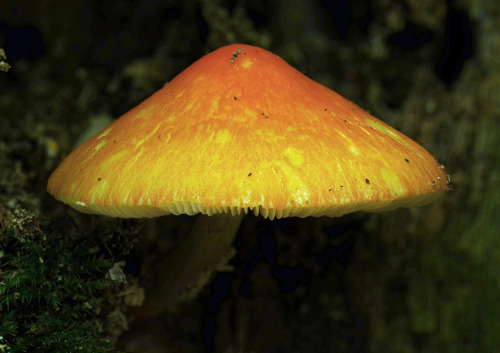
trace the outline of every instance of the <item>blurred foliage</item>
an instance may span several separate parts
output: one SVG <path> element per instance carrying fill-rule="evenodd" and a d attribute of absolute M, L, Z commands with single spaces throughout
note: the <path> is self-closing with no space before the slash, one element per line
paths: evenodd
<path fill-rule="evenodd" d="M 0 122 L 1 288 L 0 351 L 35 342 L 48 349 L 68 341 L 91 350 L 108 349 L 98 335 L 114 340 L 127 326 L 122 291 L 103 276 L 114 262 L 122 260 L 130 247 L 130 240 L 119 246 L 118 239 L 131 237 L 120 222 L 111 224 L 72 212 L 78 231 L 59 215 L 65 208 L 45 194 L 45 184 L 51 170 L 72 150 L 76 141 L 98 117 L 117 117 L 141 101 L 206 52 L 232 42 L 255 44 L 273 51 L 313 79 L 337 91 L 422 144 L 447 167 L 455 189 L 438 202 L 419 209 L 401 210 L 379 215 L 354 215 L 337 220 L 311 219 L 274 222 L 248 217 L 240 233 L 234 274 L 221 274 L 198 300 L 154 322 L 133 324 L 123 340 L 130 347 L 149 347 L 152 352 L 170 351 L 185 352 L 214 348 L 218 351 L 359 352 L 500 352 L 500 292 L 498 230 L 500 226 L 500 146 L 500 5 L 494 0 L 462 0 L 447 2 L 407 0 L 396 2 L 386 0 L 339 2 L 332 8 L 324 1 L 136 1 L 110 5 L 102 2 L 53 0 L 31 3 L 16 1 L 0 3 L 0 20 L 9 29 L 36 28 L 41 53 L 34 60 L 16 57 L 6 34 L 0 37 L 11 70 L 0 73 Z M 144 234 L 134 256 L 146 259 L 155 251 L 163 256 L 172 235 L 182 235 L 185 221 L 166 218 L 151 223 L 150 233 Z M 111 253 L 98 240 L 103 228 L 110 227 L 109 234 L 128 234 L 104 239 Z M 153 237 L 155 228 L 164 228 L 170 237 Z M 296 279 L 296 284 L 286 287 L 283 272 Z M 121 318 L 112 330 L 109 318 Z"/>

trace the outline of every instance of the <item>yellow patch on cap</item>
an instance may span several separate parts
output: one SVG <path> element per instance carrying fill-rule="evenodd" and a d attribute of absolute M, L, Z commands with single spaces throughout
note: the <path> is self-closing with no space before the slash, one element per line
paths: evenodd
<path fill-rule="evenodd" d="M 225 144 L 229 142 L 231 138 L 232 135 L 231 134 L 227 129 L 222 129 L 224 130 L 220 130 L 216 133 L 215 142 L 216 143 L 221 144 Z"/>
<path fill-rule="evenodd" d="M 287 158 L 291 165 L 297 168 L 301 167 L 304 162 L 304 158 L 302 152 L 303 151 L 290 147 L 284 151 L 284 154 Z"/>
<path fill-rule="evenodd" d="M 406 141 L 397 134 L 394 131 L 375 121 L 370 119 L 365 119 L 366 124 L 376 130 L 392 138 L 402 144 L 405 145 L 407 144 Z"/>

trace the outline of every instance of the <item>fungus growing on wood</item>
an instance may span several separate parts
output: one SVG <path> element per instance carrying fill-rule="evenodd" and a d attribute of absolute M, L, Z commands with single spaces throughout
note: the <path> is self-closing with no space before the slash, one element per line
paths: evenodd
<path fill-rule="evenodd" d="M 127 218 L 201 213 L 200 223 L 187 243 L 198 244 L 195 259 L 184 264 L 186 271 L 204 271 L 215 257 L 231 258 L 230 246 L 243 216 L 249 212 L 268 218 L 323 216 L 337 217 L 356 211 L 385 211 L 400 207 L 420 206 L 433 201 L 449 189 L 448 178 L 442 167 L 423 147 L 333 91 L 311 80 L 272 53 L 249 45 L 235 44 L 220 48 L 195 62 L 157 92 L 71 153 L 51 175 L 47 189 L 55 198 L 82 212 Z M 163 275 L 163 283 L 174 283 L 168 278 L 174 273 Z"/>

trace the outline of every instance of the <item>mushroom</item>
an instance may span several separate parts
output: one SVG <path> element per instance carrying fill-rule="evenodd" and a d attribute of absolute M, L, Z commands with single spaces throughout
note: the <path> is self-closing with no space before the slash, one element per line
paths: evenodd
<path fill-rule="evenodd" d="M 179 247 L 178 253 L 165 260 L 159 273 L 159 285 L 148 297 L 150 311 L 158 312 L 180 298 L 193 296 L 208 280 L 208 274 L 224 265 L 235 254 L 231 245 L 243 216 L 249 212 L 269 218 L 320 216 L 338 217 L 356 211 L 386 211 L 401 207 L 419 206 L 432 202 L 451 187 L 443 168 L 423 147 L 333 91 L 309 79 L 276 55 L 258 47 L 233 43 L 200 58 L 161 89 L 72 152 L 50 176 L 47 189 L 55 198 L 82 212 L 123 218 L 150 217 L 173 214 L 201 215 L 193 231 Z"/>

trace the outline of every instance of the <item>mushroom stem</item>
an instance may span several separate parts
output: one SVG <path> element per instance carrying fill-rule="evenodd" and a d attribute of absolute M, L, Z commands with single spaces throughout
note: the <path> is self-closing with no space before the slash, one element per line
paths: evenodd
<path fill-rule="evenodd" d="M 179 245 L 174 249 L 172 253 L 155 266 L 156 270 L 156 284 L 150 293 L 146 293 L 145 305 L 133 313 L 137 320 L 156 316 L 167 309 L 173 309 L 177 304 L 194 299 L 207 282 L 212 278 L 213 274 L 217 271 L 231 270 L 233 268 L 227 265 L 228 261 L 236 254 L 236 250 L 231 246 L 244 217 L 244 213 L 235 216 L 225 214 L 208 216 L 203 214 L 199 216 L 192 230 L 188 236 L 180 241 Z"/>

